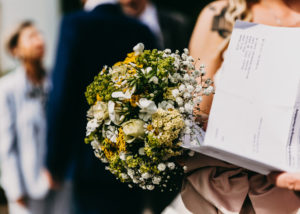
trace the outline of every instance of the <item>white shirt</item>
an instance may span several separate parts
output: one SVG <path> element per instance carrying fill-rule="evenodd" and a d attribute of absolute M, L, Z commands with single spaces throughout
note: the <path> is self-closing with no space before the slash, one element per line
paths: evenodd
<path fill-rule="evenodd" d="M 114 4 L 118 3 L 118 0 L 89 0 L 85 3 L 84 8 L 84 10 L 89 11 L 93 10 L 95 8 L 101 4 Z"/>
<path fill-rule="evenodd" d="M 45 105 L 44 107 L 47 92 L 49 87 L 47 80 L 41 89 L 33 86 L 27 78 L 23 67 L 20 67 L 0 79 L 0 152 L 1 174 L 1 182 L 7 196 L 10 201 L 14 201 L 22 196 L 26 195 L 33 199 L 41 199 L 47 192 L 49 187 L 48 182 L 45 176 L 42 172 L 44 161 L 46 145 L 45 136 L 46 136 Z"/>
<path fill-rule="evenodd" d="M 138 18 L 141 22 L 148 26 L 153 33 L 154 33 L 161 43 L 163 43 L 163 37 L 159 22 L 157 9 L 153 4 L 149 3 L 148 3 L 145 9 L 141 15 Z"/>

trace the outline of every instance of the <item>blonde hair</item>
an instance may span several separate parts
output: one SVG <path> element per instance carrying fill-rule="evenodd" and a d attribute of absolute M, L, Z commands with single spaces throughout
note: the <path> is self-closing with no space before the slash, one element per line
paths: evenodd
<path fill-rule="evenodd" d="M 226 22 L 228 22 L 232 29 L 234 25 L 236 20 L 248 21 L 248 22 L 252 21 L 252 14 L 250 8 L 251 4 L 257 3 L 260 0 L 228 0 L 228 7 L 225 14 L 225 18 Z M 221 47 L 221 51 L 223 52 L 227 47 L 230 39 L 230 34 L 225 40 Z"/>

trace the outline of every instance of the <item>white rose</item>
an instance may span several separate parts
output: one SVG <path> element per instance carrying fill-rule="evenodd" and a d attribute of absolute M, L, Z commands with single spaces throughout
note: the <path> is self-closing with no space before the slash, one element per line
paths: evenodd
<path fill-rule="evenodd" d="M 108 104 L 104 102 L 98 101 L 97 102 L 97 103 L 90 108 L 87 114 L 88 117 L 97 119 L 98 122 L 101 123 L 109 117 L 108 108 Z"/>
<path fill-rule="evenodd" d="M 145 133 L 144 126 L 145 123 L 141 120 L 136 119 L 132 119 L 122 124 L 122 127 L 124 132 L 125 140 L 127 143 L 131 143 L 132 142 L 136 139 L 138 138 L 142 139 L 143 138 Z"/>

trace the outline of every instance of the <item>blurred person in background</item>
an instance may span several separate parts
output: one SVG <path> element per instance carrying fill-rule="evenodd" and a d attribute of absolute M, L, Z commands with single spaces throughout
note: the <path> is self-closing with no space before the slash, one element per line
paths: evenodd
<path fill-rule="evenodd" d="M 112 0 L 89 0 L 84 2 L 86 11 L 81 11 L 65 16 L 62 22 L 61 27 L 56 60 L 52 76 L 52 91 L 50 92 L 47 115 L 48 128 L 47 139 L 48 150 L 47 159 L 47 166 L 56 183 L 62 182 L 68 177 L 73 177 L 74 193 L 74 214 L 118 214 L 122 213 L 141 214 L 143 197 L 139 189 L 131 189 L 125 184 L 120 183 L 111 173 L 105 170 L 105 165 L 95 157 L 91 146 L 84 143 L 86 132 L 86 113 L 89 107 L 85 97 L 86 88 L 105 65 L 112 66 L 115 62 L 125 59 L 127 52 L 132 52 L 132 48 L 139 42 L 143 42 L 147 50 L 157 47 L 155 38 L 149 29 L 134 19 L 125 16 L 118 5 L 112 4 Z M 69 170 L 73 164 L 73 171 Z"/>
<path fill-rule="evenodd" d="M 292 191 L 287 189 L 300 190 L 300 173 L 273 173 L 268 177 L 224 162 L 204 155 L 197 154 L 183 164 L 187 167 L 188 175 L 184 183 L 182 193 L 182 198 L 187 208 L 192 212 L 196 214 L 211 214 L 232 213 L 255 214 L 282 214 L 299 213 L 300 203 L 300 198 Z M 291 0 L 220 0 L 211 3 L 201 12 L 193 32 L 190 43 L 190 51 L 194 59 L 200 58 L 201 62 L 197 62 L 196 66 L 200 66 L 200 63 L 205 63 L 207 68 L 205 78 L 213 79 L 217 88 L 221 80 L 222 64 L 226 56 L 226 52 L 235 20 L 239 19 L 245 21 L 280 27 L 300 27 L 300 1 Z M 201 122 L 207 123 L 213 99 L 213 95 L 209 96 L 204 96 L 200 106 L 201 112 L 197 111 L 195 112 Z M 279 187 L 284 187 L 289 189 L 279 188 Z M 278 187 L 274 186 L 275 183 Z"/>
<path fill-rule="evenodd" d="M 130 16 L 134 17 L 138 19 L 143 23 L 147 25 L 155 35 L 159 42 L 161 50 L 162 49 L 168 48 L 174 51 L 177 50 L 181 51 L 185 48 L 187 48 L 191 32 L 193 27 L 190 21 L 187 17 L 180 13 L 176 12 L 172 12 L 159 9 L 149 0 L 118 0 L 121 6 L 124 13 Z"/>
<path fill-rule="evenodd" d="M 9 204 L 9 213 L 14 214 L 23 214 L 46 213 L 46 201 L 45 197 L 48 191 L 50 184 L 46 173 L 43 168 L 45 149 L 45 104 L 47 92 L 47 76 L 42 61 L 44 56 L 45 46 L 44 40 L 41 34 L 31 22 L 27 21 L 20 24 L 8 39 L 6 45 L 7 49 L 11 55 L 20 61 L 20 65 L 16 69 L 0 79 L 0 152 L 1 174 L 2 185 L 5 191 Z"/>

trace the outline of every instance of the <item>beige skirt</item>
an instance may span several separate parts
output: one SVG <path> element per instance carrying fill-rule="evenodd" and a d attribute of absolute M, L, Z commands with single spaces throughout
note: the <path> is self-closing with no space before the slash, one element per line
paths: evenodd
<path fill-rule="evenodd" d="M 277 188 L 268 181 L 267 177 L 232 165 L 204 155 L 197 154 L 192 158 L 186 161 L 185 164 L 187 167 L 187 176 L 184 182 L 181 194 L 185 205 L 193 214 L 281 214 L 293 214 L 298 213 L 300 206 L 300 198 L 292 191 L 285 189 Z"/>

